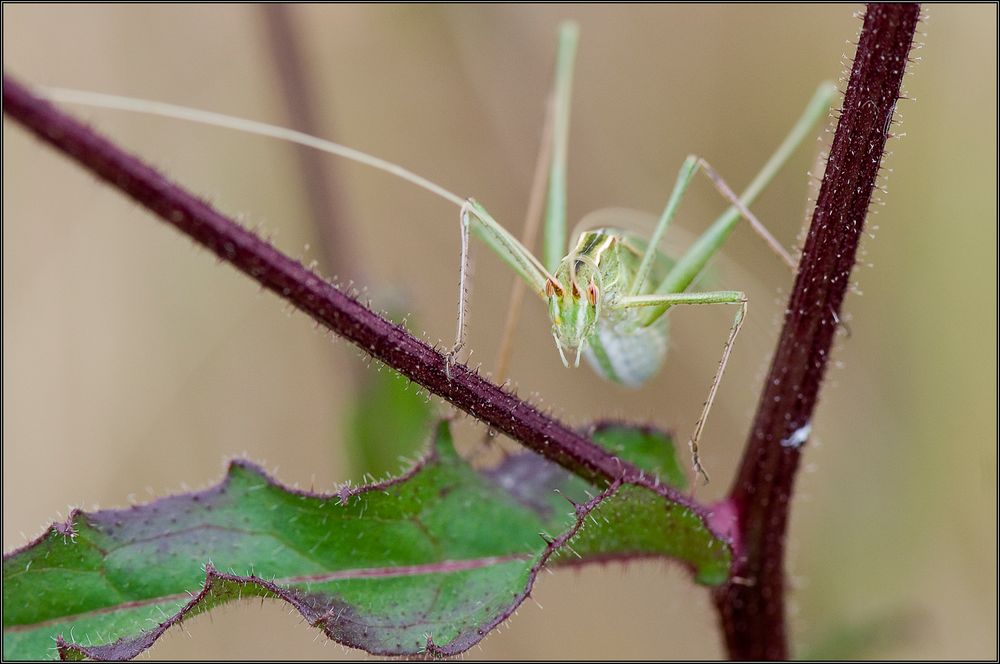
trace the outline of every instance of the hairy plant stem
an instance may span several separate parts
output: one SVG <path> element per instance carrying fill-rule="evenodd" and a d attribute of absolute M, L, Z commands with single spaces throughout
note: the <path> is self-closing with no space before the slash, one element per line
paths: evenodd
<path fill-rule="evenodd" d="M 659 483 L 526 402 L 494 385 L 463 365 L 453 365 L 448 376 L 445 356 L 401 327 L 389 322 L 271 245 L 80 122 L 45 101 L 5 74 L 3 80 L 3 111 L 45 141 L 182 232 L 322 324 L 418 384 L 554 462 L 591 481 L 607 484 L 617 480 L 648 487 L 666 498 L 686 506 L 707 520 L 707 509 L 672 488 Z"/>
<path fill-rule="evenodd" d="M 715 591 L 715 599 L 730 658 L 743 660 L 788 658 L 785 615 L 784 545 L 794 479 L 813 416 L 867 212 L 876 181 L 920 12 L 919 5 L 873 4 L 868 7 L 842 109 L 783 326 L 741 464 L 728 499 L 738 518 L 737 554 L 729 582 Z"/>

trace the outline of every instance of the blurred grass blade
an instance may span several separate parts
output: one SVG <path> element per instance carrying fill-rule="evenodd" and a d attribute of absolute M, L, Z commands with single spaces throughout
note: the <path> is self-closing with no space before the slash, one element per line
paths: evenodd
<path fill-rule="evenodd" d="M 361 384 L 347 418 L 345 443 L 352 473 L 356 477 L 370 476 L 377 477 L 398 473 L 404 464 L 403 458 L 416 458 L 427 435 L 433 410 L 425 395 L 420 394 L 419 387 L 390 368 L 384 366 L 378 371 L 369 371 L 360 376 Z"/>

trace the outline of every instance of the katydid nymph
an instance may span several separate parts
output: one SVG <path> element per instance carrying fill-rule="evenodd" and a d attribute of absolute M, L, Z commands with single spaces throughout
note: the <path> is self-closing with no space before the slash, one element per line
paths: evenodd
<path fill-rule="evenodd" d="M 448 355 L 448 372 L 465 342 L 466 280 L 471 230 L 522 279 L 528 288 L 547 303 L 556 347 L 565 367 L 578 367 L 582 355 L 601 377 L 628 386 L 640 386 L 659 371 L 667 351 L 666 311 L 677 305 L 714 304 L 735 305 L 736 313 L 699 419 L 689 441 L 695 471 L 708 480 L 698 457 L 698 443 L 747 308 L 747 296 L 740 290 L 687 291 L 711 258 L 717 253 L 741 217 L 792 270 L 796 262 L 748 208 L 821 118 L 826 117 L 837 89 L 830 83 L 821 84 L 793 128 L 743 193 L 738 196 L 702 157 L 690 156 L 684 161 L 665 208 L 648 238 L 605 217 L 600 225 L 582 227 L 568 239 L 566 219 L 568 138 L 572 72 L 578 38 L 578 27 L 567 22 L 559 30 L 554 89 L 544 134 L 551 139 L 538 163 L 547 180 L 542 257 L 538 257 L 492 217 L 478 201 L 458 195 L 398 165 L 351 148 L 282 127 L 158 102 L 56 88 L 42 89 L 53 100 L 167 116 L 279 138 L 346 158 L 395 175 L 457 205 L 462 238 L 456 339 Z M 678 259 L 670 259 L 659 248 L 687 188 L 700 170 L 731 205 Z"/>

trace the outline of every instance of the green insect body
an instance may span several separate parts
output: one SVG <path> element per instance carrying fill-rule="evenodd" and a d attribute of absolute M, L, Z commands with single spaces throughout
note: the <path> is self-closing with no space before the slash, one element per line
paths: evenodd
<path fill-rule="evenodd" d="M 652 324 L 646 325 L 641 309 L 621 307 L 618 302 L 620 295 L 629 292 L 637 276 L 642 254 L 623 231 L 615 229 L 598 229 L 583 232 L 573 250 L 562 260 L 553 280 L 547 282 L 546 291 L 553 336 L 565 366 L 578 366 L 581 352 L 594 370 L 606 379 L 636 388 L 657 373 L 665 358 L 667 347 L 667 317 L 661 317 Z M 639 293 L 651 295 L 650 288 L 643 288 Z"/>

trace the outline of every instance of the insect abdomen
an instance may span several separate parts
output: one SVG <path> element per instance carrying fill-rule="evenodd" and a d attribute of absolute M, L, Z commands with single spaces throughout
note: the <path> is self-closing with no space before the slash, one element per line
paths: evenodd
<path fill-rule="evenodd" d="M 648 327 L 633 326 L 630 321 L 622 321 L 612 322 L 603 320 L 598 323 L 597 330 L 588 340 L 585 350 L 585 356 L 594 370 L 606 379 L 632 387 L 638 387 L 658 372 L 666 356 L 667 346 L 666 318 L 661 318 L 658 322 Z"/>

